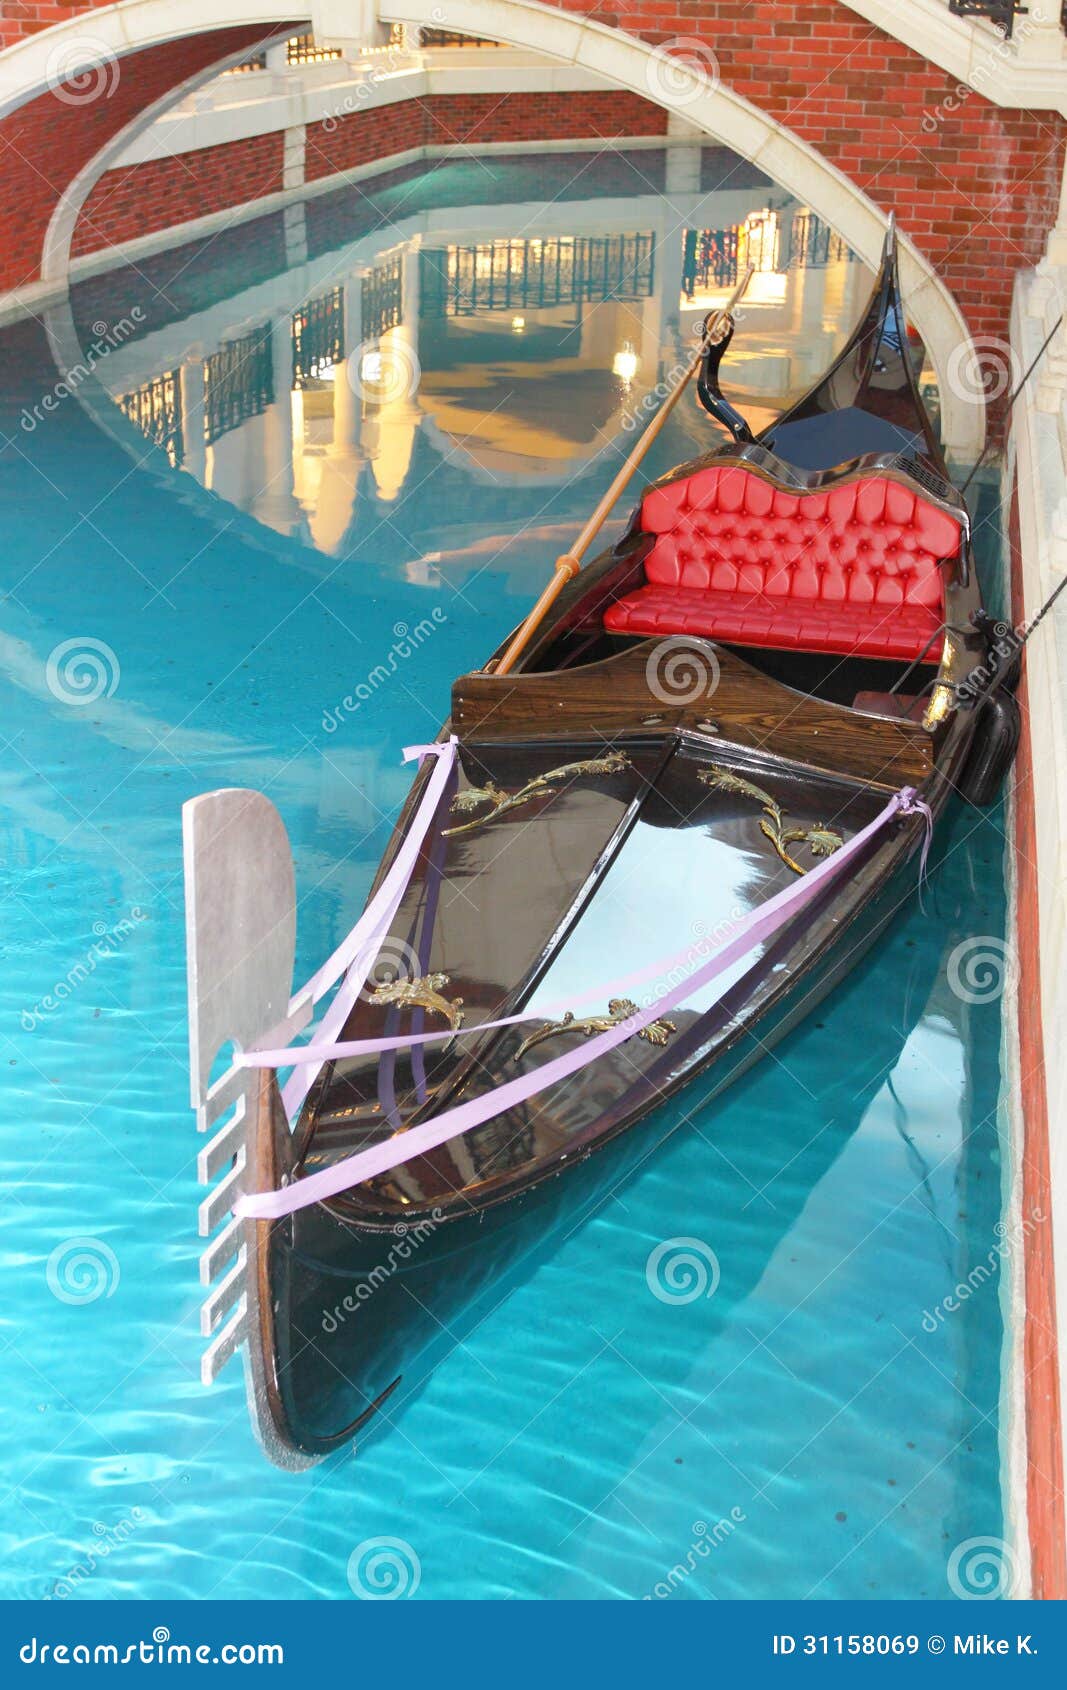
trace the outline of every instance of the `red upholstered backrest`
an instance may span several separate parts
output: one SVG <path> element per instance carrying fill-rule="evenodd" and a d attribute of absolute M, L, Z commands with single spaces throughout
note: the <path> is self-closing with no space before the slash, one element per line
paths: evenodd
<path fill-rule="evenodd" d="M 879 475 L 848 482 L 827 491 L 796 493 L 780 491 L 744 466 L 722 464 L 648 493 L 643 501 L 641 527 L 659 536 L 644 562 L 648 582 L 695 591 L 749 592 L 770 598 L 886 605 L 905 602 L 939 609 L 944 599 L 937 561 L 956 555 L 960 541 L 960 522 L 906 487 Z"/>

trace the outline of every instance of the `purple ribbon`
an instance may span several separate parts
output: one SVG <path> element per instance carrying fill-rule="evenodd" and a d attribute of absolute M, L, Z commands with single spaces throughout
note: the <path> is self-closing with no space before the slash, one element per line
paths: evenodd
<path fill-rule="evenodd" d="M 648 1006 L 577 1048 L 468 1102 L 278 1190 L 244 1195 L 237 1199 L 234 1212 L 240 1218 L 277 1219 L 391 1171 L 524 1102 L 588 1066 L 690 998 L 698 990 L 723 974 L 748 952 L 777 933 L 785 923 L 806 906 L 899 814 L 922 813 L 927 821 L 927 848 L 933 814 L 912 788 L 905 788 L 863 829 L 819 865 L 745 916 L 715 956 Z M 301 1053 L 301 1060 L 321 1062 L 332 1057 L 386 1049 L 454 1036 L 449 1028 L 440 1033 L 407 1036 L 403 1038 L 322 1044 Z M 260 1052 L 247 1058 L 249 1064 L 272 1066 L 275 1058 L 295 1059 L 295 1052 Z M 544 1009 L 470 1029 L 480 1031 L 545 1015 Z M 670 959 L 645 973 L 667 972 L 678 959 Z M 619 986 L 600 988 L 614 995 Z M 682 955 L 692 960 L 692 949 Z"/>
<path fill-rule="evenodd" d="M 391 867 L 356 925 L 312 978 L 298 997 L 309 995 L 317 1003 L 344 972 L 345 977 L 321 1022 L 316 1043 L 300 1048 L 300 1064 L 283 1089 L 283 1100 L 290 1123 L 294 1122 L 324 1062 L 317 1047 L 329 1045 L 341 1031 L 363 987 L 383 941 L 390 928 L 408 886 L 424 840 L 431 825 L 456 760 L 457 742 L 454 736 L 448 741 L 408 747 L 403 751 L 404 762 L 432 755 L 438 759 L 415 815 Z M 238 1065 L 252 1065 L 244 1058 L 238 1057 Z"/>
<path fill-rule="evenodd" d="M 934 820 L 932 811 L 928 803 L 919 797 L 914 788 L 904 788 L 901 792 L 901 814 L 905 815 L 920 814 L 924 821 L 924 837 L 920 855 L 918 891 L 920 909 L 925 915 L 925 905 L 923 899 L 924 890 L 927 883 L 927 864 L 933 836 Z"/>

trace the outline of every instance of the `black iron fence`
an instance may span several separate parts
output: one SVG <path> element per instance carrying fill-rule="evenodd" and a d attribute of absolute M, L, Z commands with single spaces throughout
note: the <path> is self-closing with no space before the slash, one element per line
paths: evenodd
<path fill-rule="evenodd" d="M 361 288 L 361 326 L 364 339 L 377 338 L 400 323 L 403 309 L 403 267 L 402 254 L 398 251 L 373 266 L 363 277 Z"/>
<path fill-rule="evenodd" d="M 146 438 L 165 451 L 172 466 L 179 469 L 184 459 L 184 445 L 179 371 L 171 370 L 149 380 L 136 389 L 117 398 L 118 407 Z"/>
<path fill-rule="evenodd" d="M 205 394 L 204 401 L 204 439 L 209 444 L 245 421 L 267 409 L 273 403 L 274 391 L 271 326 L 268 322 L 240 338 L 228 342 L 204 361 Z"/>
<path fill-rule="evenodd" d="M 790 268 L 822 268 L 837 262 L 853 263 L 857 256 L 839 234 L 813 212 L 802 209 L 790 219 L 766 215 L 723 229 L 686 229 L 683 239 L 682 291 L 686 298 L 734 286 L 745 265 L 752 263 L 758 270 L 782 273 Z"/>
<path fill-rule="evenodd" d="M 340 286 L 307 302 L 292 316 L 292 372 L 294 389 L 302 389 L 329 376 L 334 365 L 342 361 L 345 353 L 344 332 L 344 293 Z"/>
<path fill-rule="evenodd" d="M 819 268 L 838 261 L 853 262 L 856 256 L 842 236 L 813 212 L 805 210 L 793 215 L 789 240 L 788 264 L 801 268 Z"/>
<path fill-rule="evenodd" d="M 462 317 L 487 312 L 522 311 L 612 300 L 634 301 L 651 296 L 654 284 L 654 235 L 647 233 L 600 237 L 553 237 L 545 239 L 503 239 L 467 247 L 456 246 L 422 253 L 420 267 L 421 315 L 431 319 Z"/>
<path fill-rule="evenodd" d="M 1010 40 L 1013 36 L 1015 17 L 1028 14 L 1030 8 L 1013 0 L 948 0 L 949 9 L 954 15 L 964 17 L 982 17 L 998 26 L 1006 38 Z"/>

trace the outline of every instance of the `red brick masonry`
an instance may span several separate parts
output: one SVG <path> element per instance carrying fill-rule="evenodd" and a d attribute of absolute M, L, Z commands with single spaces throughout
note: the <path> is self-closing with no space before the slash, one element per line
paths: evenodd
<path fill-rule="evenodd" d="M 64 190 L 104 145 L 147 107 L 181 82 L 235 52 L 255 45 L 263 37 L 263 29 L 246 27 L 208 32 L 149 48 L 121 59 L 116 65 L 100 67 L 102 93 L 84 102 L 68 85 L 39 95 L 0 122 L 0 292 L 31 284 L 39 277 L 42 249 L 49 222 Z M 16 0 L 0 0 L 6 15 Z"/>
<path fill-rule="evenodd" d="M 696 0 L 566 0 L 560 9 L 580 13 L 658 44 L 678 39 L 704 44 L 725 82 L 818 149 L 885 209 L 895 209 L 902 227 L 931 259 L 955 294 L 975 335 L 1006 336 L 1013 271 L 1036 263 L 1057 210 L 1066 125 L 1057 114 L 1003 111 L 866 21 L 835 0 Z M 84 133 L 91 128 L 96 147 L 167 81 L 154 54 L 173 55 L 171 81 L 189 73 L 189 41 L 124 59 L 121 85 L 114 98 L 74 110 Z M 39 199 L 49 190 L 29 171 L 7 177 L 8 212 L 17 238 L 0 265 L 0 288 L 28 279 L 30 250 L 42 234 Z M 53 197 L 70 177 L 69 162 L 87 149 L 48 95 L 52 113 L 19 147 L 49 172 Z M 10 42 L 74 12 L 88 12 L 105 0 L 0 0 L 0 41 Z M 996 38 L 990 33 L 988 87 L 997 79 Z M 0 247 L 6 247 L 10 224 L 0 226 Z M 0 126 L 1 148 L 10 119 Z"/>
<path fill-rule="evenodd" d="M 627 91 L 605 91 L 546 97 L 538 94 L 436 96 L 348 114 L 307 127 L 307 181 L 314 182 L 421 145 L 449 146 L 453 144 L 662 135 L 667 131 L 665 110 Z M 76 226 L 71 252 L 79 256 L 270 194 L 282 188 L 282 133 L 276 133 L 109 171 L 92 190 Z"/>

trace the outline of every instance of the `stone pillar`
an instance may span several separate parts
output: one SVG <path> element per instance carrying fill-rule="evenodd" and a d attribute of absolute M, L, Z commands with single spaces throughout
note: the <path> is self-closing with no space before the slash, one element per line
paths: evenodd
<path fill-rule="evenodd" d="M 311 0 L 311 26 L 317 41 L 323 47 L 340 47 L 343 51 L 385 45 L 388 40 L 388 26 L 379 21 L 377 13 L 377 0 Z"/>
<path fill-rule="evenodd" d="M 202 484 L 205 480 L 206 464 L 205 420 L 205 381 L 202 349 L 197 348 L 189 352 L 179 370 L 181 416 L 183 444 L 183 467 Z"/>
<path fill-rule="evenodd" d="M 262 457 L 259 480 L 261 484 L 251 502 L 252 513 L 262 522 L 282 533 L 295 533 L 301 524 L 302 512 L 294 493 L 293 465 L 292 354 L 291 318 L 286 311 L 273 325 L 272 338 L 274 402 L 263 414 Z"/>
<path fill-rule="evenodd" d="M 362 427 L 362 398 L 359 388 L 359 363 L 362 340 L 362 273 L 347 278 L 343 285 L 344 356 L 333 372 L 333 431 L 328 456 L 343 458 L 360 447 Z"/>

